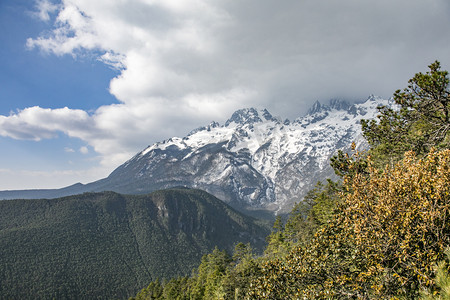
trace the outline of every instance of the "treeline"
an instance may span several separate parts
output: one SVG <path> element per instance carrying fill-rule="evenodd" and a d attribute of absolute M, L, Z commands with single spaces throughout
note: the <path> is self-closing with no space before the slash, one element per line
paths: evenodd
<path fill-rule="evenodd" d="M 440 64 L 436 60 L 425 74 L 419 72 L 410 80 L 407 88 L 394 94 L 396 108 L 380 107 L 378 119 L 362 121 L 362 130 L 371 147 L 368 152 L 338 153 L 330 163 L 342 181 L 321 183 L 305 197 L 304 201 L 296 205 L 285 222 L 279 217 L 275 222 L 263 256 L 255 256 L 248 245 L 238 244 L 231 256 L 217 249 L 204 256 L 199 267 L 194 269 L 191 276 L 175 278 L 169 281 L 154 281 L 132 299 L 418 299 L 450 299 L 449 257 L 450 235 L 450 99 L 448 71 L 441 71 Z"/>

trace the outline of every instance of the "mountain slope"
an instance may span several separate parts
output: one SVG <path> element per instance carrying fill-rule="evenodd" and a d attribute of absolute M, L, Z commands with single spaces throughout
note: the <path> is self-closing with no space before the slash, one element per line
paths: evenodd
<path fill-rule="evenodd" d="M 59 299 L 72 298 L 125 298 L 135 294 L 138 289 L 153 279 L 187 274 L 199 264 L 202 255 L 211 251 L 215 246 L 231 251 L 237 242 L 251 243 L 260 250 L 264 244 L 268 230 L 252 219 L 240 214 L 216 198 L 202 191 L 183 189 L 172 189 L 153 193 L 148 195 L 132 196 L 109 192 L 99 193 L 89 193 L 57 199 L 19 200 L 0 201 L 0 242 L 2 249 L 0 256 L 0 298 L 54 298 Z"/>
<path fill-rule="evenodd" d="M 112 190 L 117 192 L 133 194 L 146 193 L 163 188 L 182 186 L 206 190 L 236 208 L 246 210 L 264 210 L 274 212 L 289 212 L 294 202 L 302 201 L 305 194 L 320 180 L 335 176 L 329 165 L 329 158 L 339 149 L 346 149 L 355 141 L 361 148 L 366 146 L 361 136 L 360 120 L 374 118 L 377 113 L 376 107 L 380 105 L 391 105 L 390 101 L 371 96 L 363 103 L 351 105 L 343 101 L 335 100 L 326 105 L 316 102 L 306 115 L 291 122 L 273 117 L 267 110 L 243 109 L 235 112 L 223 126 L 215 122 L 192 131 L 189 135 L 183 138 L 175 137 L 148 147 L 112 172 L 107 178 L 90 184 L 69 187 L 64 190 L 43 191 L 47 198 L 51 191 L 56 197 L 75 190 L 79 192 Z M 17 192 L 0 192 L 0 198 L 23 197 L 28 195 Z M 38 190 L 33 195 L 41 195 Z"/>

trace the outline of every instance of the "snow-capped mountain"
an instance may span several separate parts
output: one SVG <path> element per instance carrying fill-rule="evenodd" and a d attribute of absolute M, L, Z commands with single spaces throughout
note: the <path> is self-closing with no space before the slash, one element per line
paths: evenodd
<path fill-rule="evenodd" d="M 361 147 L 365 147 L 360 128 L 360 120 L 374 118 L 377 113 L 377 106 L 390 104 L 388 100 L 371 96 L 364 103 L 351 105 L 343 101 L 333 100 L 328 106 L 316 102 L 306 115 L 291 122 L 273 117 L 268 111 L 249 108 L 236 111 L 224 125 L 213 122 L 207 126 L 196 129 L 183 138 L 174 137 L 162 142 L 151 145 L 114 171 L 106 180 L 116 183 L 116 187 L 123 192 L 146 192 L 150 190 L 175 186 L 185 186 L 203 189 L 236 207 L 248 209 L 262 209 L 277 212 L 286 212 L 290 210 L 294 202 L 301 201 L 306 193 L 319 181 L 335 175 L 329 165 L 329 159 L 339 149 L 347 149 L 354 141 Z"/>
<path fill-rule="evenodd" d="M 293 121 L 279 119 L 273 116 L 266 110 L 259 110 L 252 108 L 238 110 L 222 125 L 215 122 L 192 131 L 184 138 L 176 137 L 151 145 L 112 172 L 107 178 L 85 185 L 78 184 L 58 191 L 54 197 L 89 191 L 99 191 L 110 190 L 128 194 L 145 193 L 160 189 L 179 186 L 203 189 L 237 208 L 248 210 L 264 210 L 278 213 L 289 212 L 295 202 L 301 201 L 307 192 L 320 180 L 334 177 L 334 173 L 329 164 L 329 159 L 339 149 L 348 149 L 353 141 L 360 148 L 367 147 L 361 134 L 360 119 L 373 119 L 378 113 L 376 108 L 381 105 L 392 105 L 391 101 L 371 96 L 363 103 L 351 105 L 343 101 L 333 100 L 327 105 L 316 102 L 305 116 L 297 118 Z M 54 195 L 46 191 L 45 198 Z M 0 192 L 0 198 L 5 198 L 4 192 Z"/>

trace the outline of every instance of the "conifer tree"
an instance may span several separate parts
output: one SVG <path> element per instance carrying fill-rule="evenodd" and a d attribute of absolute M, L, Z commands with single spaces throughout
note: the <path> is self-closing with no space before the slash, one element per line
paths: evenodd
<path fill-rule="evenodd" d="M 440 62 L 436 61 L 429 66 L 429 70 L 425 73 L 417 73 L 409 82 L 408 87 L 403 90 L 397 90 L 394 95 L 394 100 L 397 107 L 392 108 L 386 107 L 379 107 L 380 114 L 377 120 L 362 120 L 362 131 L 372 148 L 372 154 L 382 162 L 386 162 L 390 159 L 399 160 L 406 151 L 412 150 L 418 155 L 423 155 L 429 152 L 432 147 L 439 149 L 448 148 L 450 140 L 450 97 L 448 71 L 442 71 Z"/>

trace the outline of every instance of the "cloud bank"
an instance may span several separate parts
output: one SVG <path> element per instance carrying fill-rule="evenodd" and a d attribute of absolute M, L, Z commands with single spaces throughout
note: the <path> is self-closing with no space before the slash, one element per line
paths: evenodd
<path fill-rule="evenodd" d="M 425 71 L 428 64 L 438 58 L 446 68 L 450 62 L 450 6 L 447 0 L 426 1 L 422 0 L 374 1 L 346 0 L 290 0 L 279 2 L 263 0 L 224 1 L 180 0 L 130 0 L 126 1 L 90 0 L 65 0 L 56 4 L 43 0 L 38 2 L 36 14 L 44 21 L 52 22 L 52 30 L 27 40 L 27 47 L 44 51 L 53 55 L 71 55 L 75 58 L 88 54 L 121 72 L 111 80 L 109 90 L 120 102 L 100 107 L 92 113 L 68 108 L 52 109 L 37 107 L 25 108 L 8 116 L 0 116 L 0 135 L 18 139 L 38 140 L 52 138 L 59 132 L 82 139 L 101 155 L 103 166 L 115 167 L 149 144 L 176 135 L 184 135 L 191 129 L 214 120 L 222 121 L 238 108 L 253 106 L 268 108 L 273 114 L 292 119 L 303 114 L 315 100 L 325 101 L 336 97 L 363 101 L 370 93 L 389 98 L 396 89 L 405 87 L 408 79 L 419 71 Z"/>

